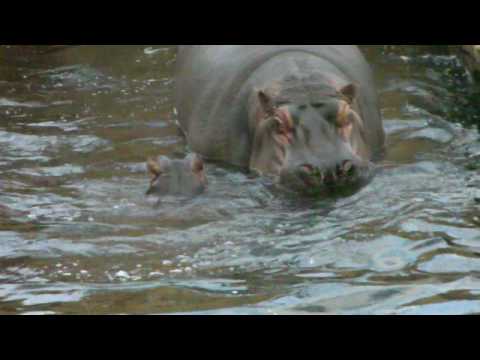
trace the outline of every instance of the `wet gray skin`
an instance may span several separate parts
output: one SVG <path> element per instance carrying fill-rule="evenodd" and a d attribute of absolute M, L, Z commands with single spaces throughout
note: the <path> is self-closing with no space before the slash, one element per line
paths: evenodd
<path fill-rule="evenodd" d="M 225 45 L 221 46 L 182 46 L 177 57 L 176 92 L 178 119 L 191 149 L 208 159 L 242 167 L 260 175 L 274 178 L 276 183 L 292 191 L 310 195 L 334 192 L 345 187 L 357 186 L 369 178 L 371 167 L 370 162 L 382 158 L 384 152 L 385 136 L 371 69 L 356 45 L 282 45 L 260 46 Z"/>
<path fill-rule="evenodd" d="M 156 159 L 149 159 L 147 165 L 149 172 L 152 176 L 151 185 L 146 195 L 164 196 L 168 195 L 187 196 L 194 196 L 202 194 L 207 189 L 207 179 L 205 175 L 205 169 L 203 160 L 197 154 L 191 154 L 182 160 L 172 160 L 162 155 Z"/>

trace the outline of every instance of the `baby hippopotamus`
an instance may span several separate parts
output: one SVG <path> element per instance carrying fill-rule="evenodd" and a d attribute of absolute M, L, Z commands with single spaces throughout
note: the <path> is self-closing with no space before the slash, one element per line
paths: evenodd
<path fill-rule="evenodd" d="M 149 159 L 147 162 L 147 168 L 152 177 L 150 189 L 147 191 L 147 195 L 151 195 L 164 196 L 168 195 L 183 196 L 194 196 L 199 195 L 205 191 L 208 184 L 205 172 L 205 168 L 203 160 L 196 154 L 191 154 L 182 160 L 172 160 L 162 155 L 156 159 Z"/>

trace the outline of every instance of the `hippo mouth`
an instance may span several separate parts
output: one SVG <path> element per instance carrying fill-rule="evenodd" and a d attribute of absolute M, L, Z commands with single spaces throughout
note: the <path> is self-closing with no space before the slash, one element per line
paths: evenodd
<path fill-rule="evenodd" d="M 299 167 L 294 171 L 285 170 L 280 173 L 279 184 L 280 186 L 301 195 L 312 197 L 325 196 L 340 196 L 344 195 L 348 196 L 356 192 L 368 184 L 372 179 L 376 172 L 376 168 L 372 162 L 365 162 L 359 165 L 348 160 L 330 169 L 322 169 L 306 164 Z"/>

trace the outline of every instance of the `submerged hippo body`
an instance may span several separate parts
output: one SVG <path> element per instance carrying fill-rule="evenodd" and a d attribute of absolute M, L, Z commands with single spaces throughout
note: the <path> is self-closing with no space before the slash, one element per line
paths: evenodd
<path fill-rule="evenodd" d="M 359 49 L 352 45 L 214 45 L 210 46 L 180 46 L 177 59 L 176 104 L 180 124 L 191 149 L 209 160 L 220 161 L 250 169 L 262 174 L 278 176 L 282 182 L 293 182 L 300 187 L 333 184 L 361 169 L 367 168 L 370 161 L 377 159 L 383 155 L 385 136 L 370 68 Z"/>

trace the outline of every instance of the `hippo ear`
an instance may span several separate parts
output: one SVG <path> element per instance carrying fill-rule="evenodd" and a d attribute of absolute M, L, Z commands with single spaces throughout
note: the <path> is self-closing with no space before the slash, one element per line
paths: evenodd
<path fill-rule="evenodd" d="M 358 90 L 356 85 L 354 84 L 349 84 L 341 89 L 340 92 L 347 100 L 348 103 L 351 104 L 354 102 L 357 96 L 357 92 Z"/>
<path fill-rule="evenodd" d="M 272 98 L 263 91 L 258 91 L 258 96 L 259 102 L 265 114 L 269 116 L 273 116 L 275 113 L 275 107 Z"/>
<path fill-rule="evenodd" d="M 202 158 L 198 155 L 196 154 L 192 154 L 190 157 L 190 164 L 191 168 L 194 173 L 201 173 L 204 169 L 204 162 Z"/>
<path fill-rule="evenodd" d="M 149 173 L 155 177 L 157 177 L 164 173 L 165 173 L 167 167 L 169 163 L 169 159 L 168 159 L 164 157 L 161 157 L 156 160 L 151 158 L 150 157 L 147 161 L 147 166 Z"/>

